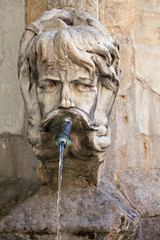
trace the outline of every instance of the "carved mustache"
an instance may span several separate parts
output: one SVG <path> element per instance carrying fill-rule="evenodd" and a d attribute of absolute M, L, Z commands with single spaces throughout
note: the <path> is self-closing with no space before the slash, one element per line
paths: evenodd
<path fill-rule="evenodd" d="M 79 129 L 92 130 L 96 131 L 98 128 L 99 124 L 94 120 L 90 119 L 88 115 L 86 113 L 79 109 L 75 108 L 71 108 L 69 109 L 58 109 L 50 111 L 42 120 L 41 123 L 41 127 L 44 128 L 59 128 L 61 125 L 62 119 L 66 117 L 71 119 L 72 121 L 72 129 Z"/>

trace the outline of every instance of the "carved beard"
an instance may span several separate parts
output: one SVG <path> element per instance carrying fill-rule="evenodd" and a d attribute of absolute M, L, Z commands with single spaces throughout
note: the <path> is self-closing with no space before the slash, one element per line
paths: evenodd
<path fill-rule="evenodd" d="M 62 108 L 55 110 L 51 111 L 42 119 L 40 128 L 39 128 L 41 139 L 40 144 L 37 146 L 33 144 L 33 151 L 37 157 L 41 160 L 58 161 L 58 157 L 59 153 L 58 149 L 54 142 L 55 136 L 59 134 L 61 129 L 61 123 L 63 118 L 68 117 L 72 120 L 72 129 L 70 134 L 72 142 L 70 146 L 65 149 L 64 155 L 68 155 L 71 154 L 81 159 L 85 159 L 89 160 L 95 156 L 97 156 L 97 152 L 104 152 L 110 143 L 110 130 L 107 126 L 103 126 L 97 123 L 94 119 L 90 119 L 88 115 L 80 109 L 73 108 L 67 109 Z"/>

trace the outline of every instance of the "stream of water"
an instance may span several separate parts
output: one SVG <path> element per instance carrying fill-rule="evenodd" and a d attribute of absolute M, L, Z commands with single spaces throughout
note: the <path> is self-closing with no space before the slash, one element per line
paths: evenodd
<path fill-rule="evenodd" d="M 63 161 L 63 154 L 64 146 L 64 142 L 61 142 L 60 147 L 59 163 L 58 181 L 58 191 L 57 206 L 57 240 L 61 240 L 60 227 L 60 213 L 61 197 L 61 193 L 62 177 Z"/>

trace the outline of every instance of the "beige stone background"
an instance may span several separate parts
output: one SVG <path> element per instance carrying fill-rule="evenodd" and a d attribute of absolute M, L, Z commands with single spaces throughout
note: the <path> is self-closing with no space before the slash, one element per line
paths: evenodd
<path fill-rule="evenodd" d="M 130 202 L 133 207 L 139 210 L 145 223 L 152 229 L 155 219 L 160 219 L 160 158 L 159 154 L 160 144 L 160 0 L 49 0 L 0 0 L 0 69 L 1 73 L 0 80 L 1 85 L 0 104 L 0 175 L 1 179 L 8 178 L 22 178 L 28 180 L 32 180 L 37 178 L 38 170 L 38 164 L 28 144 L 25 139 L 25 120 L 23 102 L 20 94 L 17 77 L 16 68 L 19 40 L 25 26 L 40 16 L 45 9 L 57 8 L 70 9 L 81 9 L 86 10 L 97 17 L 106 26 L 113 37 L 119 39 L 120 43 L 122 78 L 120 90 L 114 107 L 110 121 L 112 132 L 112 143 L 108 150 L 106 157 L 106 161 L 102 164 L 100 171 L 100 180 L 106 182 L 105 177 L 108 176 L 115 182 L 117 186 Z M 147 235 L 147 229 L 145 239 L 154 239 Z M 160 226 L 156 231 L 160 233 Z"/>

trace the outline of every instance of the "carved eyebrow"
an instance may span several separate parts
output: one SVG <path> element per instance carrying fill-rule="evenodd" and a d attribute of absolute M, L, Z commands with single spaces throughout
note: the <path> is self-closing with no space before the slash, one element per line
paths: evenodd
<path fill-rule="evenodd" d="M 45 76 L 41 78 L 40 77 L 39 81 L 48 81 L 46 80 L 54 81 L 61 82 L 60 79 L 55 79 L 54 77 L 46 76 Z"/>
<path fill-rule="evenodd" d="M 75 79 L 71 81 L 71 83 L 75 82 L 79 82 L 82 83 L 82 82 L 87 85 L 88 85 L 92 84 L 91 85 L 95 82 L 91 79 L 85 78 L 77 78 L 79 79 Z"/>

